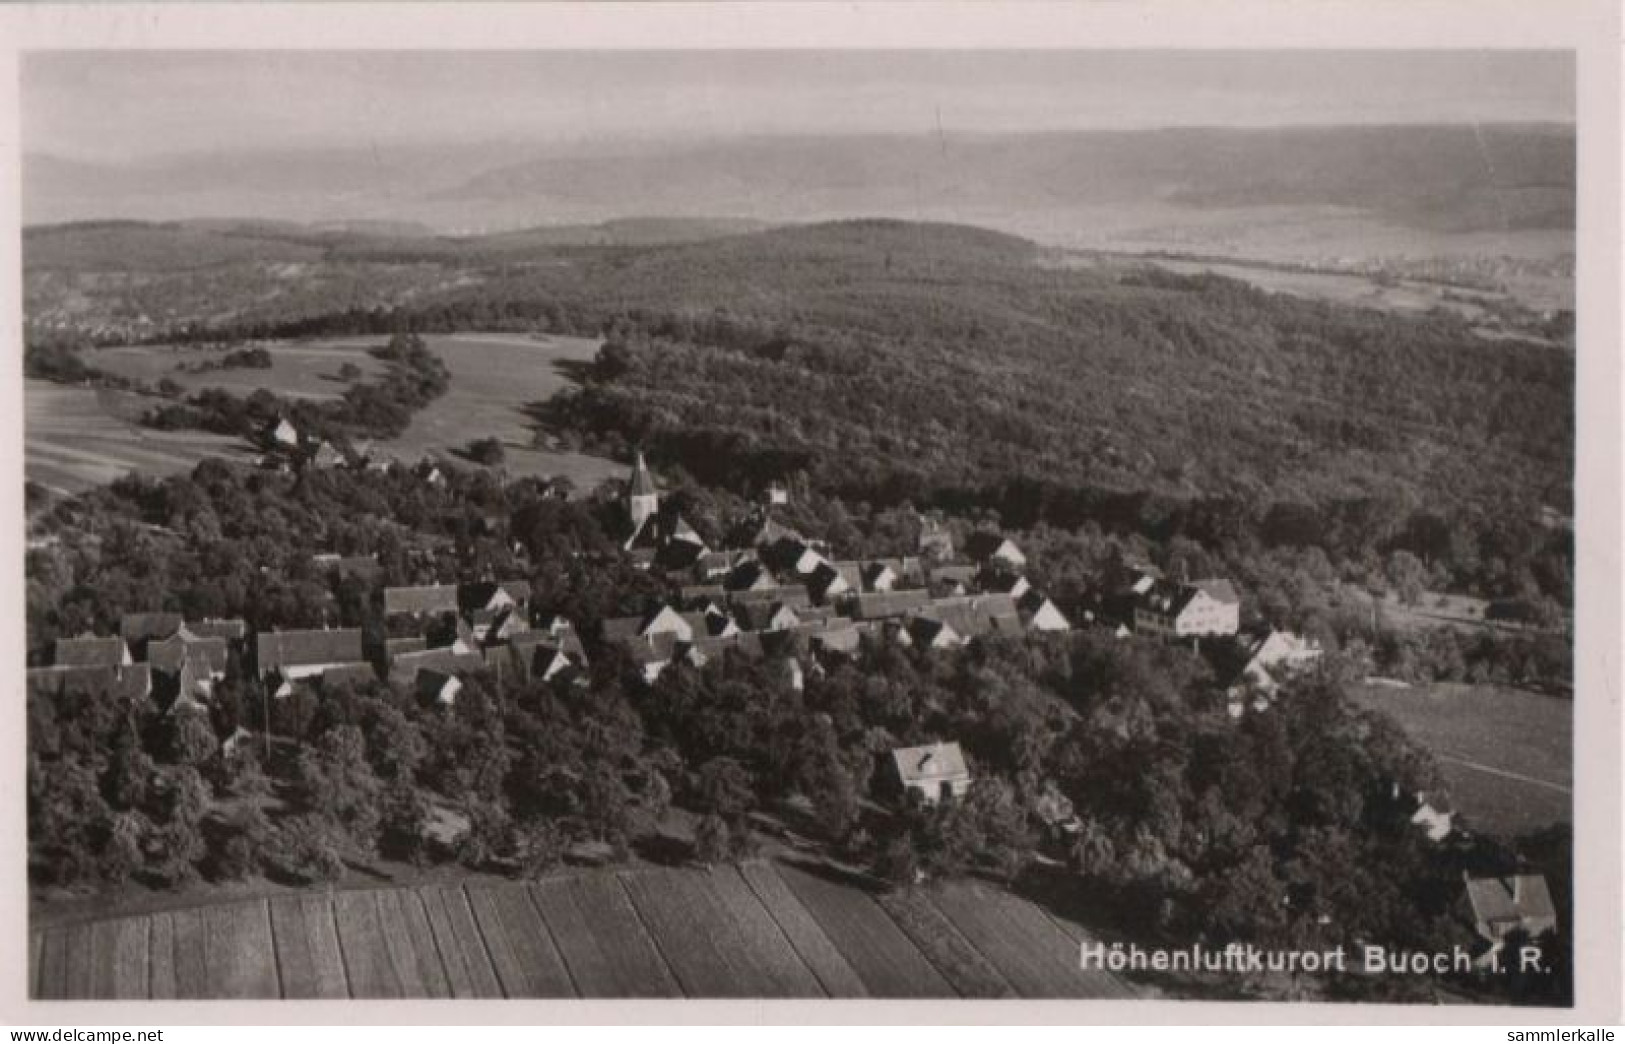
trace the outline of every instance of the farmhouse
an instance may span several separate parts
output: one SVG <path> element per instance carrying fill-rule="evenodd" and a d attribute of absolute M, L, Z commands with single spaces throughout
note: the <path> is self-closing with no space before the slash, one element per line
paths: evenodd
<path fill-rule="evenodd" d="M 1240 597 L 1228 580 L 1214 579 L 1175 584 L 1164 581 L 1154 582 L 1136 602 L 1134 609 L 1134 630 L 1138 633 L 1163 637 L 1180 638 L 1236 634 L 1239 628 Z"/>
<path fill-rule="evenodd" d="M 1028 630 L 1039 631 L 1065 631 L 1071 629 L 1071 623 L 1053 602 L 1035 589 L 1029 588 L 1016 602 L 1023 623 Z"/>
<path fill-rule="evenodd" d="M 1497 954 L 1510 934 L 1522 933 L 1534 940 L 1557 929 L 1557 915 L 1545 878 L 1539 874 L 1519 874 L 1503 877 L 1475 878 L 1464 874 L 1466 890 L 1478 934 L 1490 944 L 1489 954 Z"/>
<path fill-rule="evenodd" d="M 331 668 L 356 664 L 363 660 L 361 631 L 357 629 L 324 629 L 259 632 L 256 636 L 256 668 L 261 678 L 275 674 L 285 681 L 316 676 Z"/>
<path fill-rule="evenodd" d="M 1015 600 L 1006 595 L 972 595 L 931 600 L 920 611 L 920 615 L 947 624 L 966 641 L 972 638 L 992 633 L 1017 634 L 1022 630 L 1022 624 Z"/>
<path fill-rule="evenodd" d="M 419 672 L 430 669 L 459 674 L 464 674 L 485 669 L 487 659 L 480 653 L 460 650 L 454 647 L 443 647 L 400 654 L 393 658 L 389 665 L 389 683 L 399 685 L 415 685 Z"/>
<path fill-rule="evenodd" d="M 127 665 L 56 666 L 27 669 L 26 684 L 31 694 L 52 698 L 71 696 L 103 697 L 114 700 L 143 698 L 151 694 L 151 672 L 146 664 Z"/>
<path fill-rule="evenodd" d="M 930 745 L 893 749 L 892 760 L 898 780 L 906 794 L 913 793 L 925 804 L 962 797 L 969 789 L 972 780 L 959 743 L 938 743 Z"/>
<path fill-rule="evenodd" d="M 1237 636 L 1244 658 L 1244 663 L 1232 691 L 1249 684 L 1266 695 L 1273 695 L 1285 678 L 1307 667 L 1320 658 L 1322 650 L 1316 642 L 1302 638 L 1294 633 L 1266 627 L 1263 631 Z"/>

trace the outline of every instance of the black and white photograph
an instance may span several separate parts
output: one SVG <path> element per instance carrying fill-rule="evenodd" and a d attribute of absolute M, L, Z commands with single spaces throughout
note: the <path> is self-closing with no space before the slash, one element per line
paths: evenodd
<path fill-rule="evenodd" d="M 254 48 L 92 46 L 18 51 L 22 545 L 23 764 L 9 766 L 25 800 L 26 976 L 31 1001 L 699 999 L 1200 1001 L 1572 1009 L 1587 905 L 1577 884 L 1578 710 L 1577 586 L 1618 587 L 1617 563 L 1577 553 L 1577 360 L 1585 351 L 1576 281 L 1583 143 L 1577 52 L 1562 48 L 808 47 Z"/>

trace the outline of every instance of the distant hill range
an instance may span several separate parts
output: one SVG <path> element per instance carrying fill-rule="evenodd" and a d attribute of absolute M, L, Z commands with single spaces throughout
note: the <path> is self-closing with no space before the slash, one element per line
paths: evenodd
<path fill-rule="evenodd" d="M 1437 239 L 1484 233 L 1573 232 L 1575 180 L 1575 130 L 1563 125 L 1442 126 L 1219 129 L 916 136 L 774 137 L 628 146 L 611 152 L 505 146 L 193 155 L 132 167 L 94 165 L 41 155 L 24 157 L 24 213 L 28 223 L 118 217 L 170 220 L 241 215 L 317 224 L 320 230 L 407 236 L 429 232 L 470 234 L 562 225 L 548 236 L 592 235 L 635 244 L 687 238 L 694 228 L 662 221 L 600 224 L 630 213 L 779 224 L 855 216 L 888 216 L 975 224 L 1071 245 L 1104 245 L 1108 240 L 1181 242 L 1190 227 L 1230 222 L 1306 222 L 1361 221 Z"/>

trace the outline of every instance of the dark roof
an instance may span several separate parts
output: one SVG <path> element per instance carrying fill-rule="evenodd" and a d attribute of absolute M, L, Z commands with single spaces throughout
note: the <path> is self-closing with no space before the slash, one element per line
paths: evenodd
<path fill-rule="evenodd" d="M 921 614 L 948 624 L 960 636 L 967 639 L 990 633 L 1019 633 L 1022 629 L 1019 613 L 1014 599 L 1007 595 L 987 594 L 935 599 L 921 610 Z"/>
<path fill-rule="evenodd" d="M 1506 877 L 1470 878 L 1466 879 L 1466 890 L 1476 919 L 1482 924 L 1527 925 L 1535 929 L 1555 925 L 1556 911 L 1544 876 L 1539 874 L 1521 874 Z"/>
<path fill-rule="evenodd" d="M 781 601 L 751 601 L 739 603 L 735 608 L 735 614 L 741 628 L 746 631 L 761 631 L 767 628 L 772 621 L 773 617 L 786 610 L 794 617 L 796 613 L 795 609 Z"/>
<path fill-rule="evenodd" d="M 147 660 L 153 669 L 172 672 L 180 670 L 183 664 L 189 662 L 196 668 L 201 668 L 212 674 L 222 674 L 226 671 L 229 660 L 229 642 L 224 637 L 189 637 L 185 635 L 177 635 L 167 640 L 152 642 L 147 646 Z"/>
<path fill-rule="evenodd" d="M 464 612 L 487 607 L 500 589 L 518 605 L 522 606 L 528 603 L 533 592 L 529 581 L 521 579 L 471 582 L 460 585 L 457 590 L 458 603 Z"/>
<path fill-rule="evenodd" d="M 858 619 L 875 619 L 903 615 L 920 609 L 931 601 L 926 590 L 904 590 L 899 591 L 864 593 L 857 596 L 855 614 Z"/>
<path fill-rule="evenodd" d="M 423 636 L 407 636 L 396 638 L 386 638 L 385 643 L 385 650 L 387 655 L 391 657 L 407 653 L 426 650 L 427 646 L 427 639 Z"/>
<path fill-rule="evenodd" d="M 1201 590 L 1217 601 L 1227 604 L 1239 604 L 1241 599 L 1232 583 L 1226 579 L 1203 579 L 1194 581 L 1190 585 Z"/>
<path fill-rule="evenodd" d="M 759 561 L 751 560 L 739 563 L 728 575 L 724 583 L 727 588 L 734 591 L 757 588 L 765 582 L 770 584 L 775 582 L 767 567 Z"/>
<path fill-rule="evenodd" d="M 187 630 L 200 638 L 223 638 L 229 640 L 240 640 L 248 634 L 245 620 L 232 618 L 234 619 L 207 619 L 200 621 L 193 621 L 186 624 Z"/>
<path fill-rule="evenodd" d="M 601 637 L 607 643 L 616 643 L 637 637 L 644 625 L 647 616 L 630 616 L 604 619 L 601 624 Z"/>
<path fill-rule="evenodd" d="M 112 698 L 145 696 L 151 689 L 151 675 L 146 663 L 122 667 L 106 666 L 61 666 L 27 669 L 27 687 L 31 694 L 49 698 L 73 695 L 106 696 Z"/>
<path fill-rule="evenodd" d="M 384 590 L 384 615 L 411 614 L 423 614 L 457 612 L 459 608 L 459 593 L 456 585 L 428 585 L 409 587 L 389 587 Z"/>
<path fill-rule="evenodd" d="M 644 637 L 634 637 L 624 641 L 623 646 L 634 663 L 641 665 L 669 662 L 676 654 L 679 643 L 678 636 L 669 632 L 662 632 Z"/>
<path fill-rule="evenodd" d="M 1009 539 L 1002 534 L 988 531 L 976 531 L 967 537 L 964 547 L 967 556 L 977 561 L 985 560 L 999 550 Z M 1011 547 L 1015 548 L 1014 542 L 1010 542 Z"/>
<path fill-rule="evenodd" d="M 353 663 L 362 660 L 362 637 L 360 629 L 325 629 L 323 630 L 263 631 L 256 635 L 256 662 L 261 675 L 278 667 L 306 666 Z"/>
<path fill-rule="evenodd" d="M 486 658 L 480 652 L 457 652 L 451 646 L 396 655 L 389 664 L 389 681 L 394 682 L 411 683 L 421 670 L 430 669 L 460 674 L 482 670 L 486 665 Z"/>
<path fill-rule="evenodd" d="M 180 613 L 160 612 L 127 614 L 122 617 L 120 624 L 120 636 L 134 647 L 140 643 L 156 639 L 166 639 L 176 634 L 184 624 L 184 618 Z"/>
<path fill-rule="evenodd" d="M 55 665 L 80 667 L 97 666 L 117 667 L 121 665 L 128 650 L 124 640 L 117 636 L 96 636 L 87 635 L 74 638 L 59 639 L 55 644 Z"/>
<path fill-rule="evenodd" d="M 378 680 L 377 673 L 372 664 L 363 661 L 336 665 L 323 671 L 320 677 L 321 682 L 324 687 L 346 684 L 367 684 Z"/>
<path fill-rule="evenodd" d="M 721 658 L 731 651 L 752 659 L 759 659 L 763 654 L 763 645 L 758 635 L 747 633 L 743 633 L 726 637 L 709 637 L 697 638 L 692 644 L 693 648 L 699 652 L 707 659 Z"/>
<path fill-rule="evenodd" d="M 737 606 L 755 602 L 782 603 L 798 611 L 810 604 L 811 600 L 807 589 L 800 585 L 777 585 L 757 590 L 731 592 L 728 597 L 731 604 Z"/>

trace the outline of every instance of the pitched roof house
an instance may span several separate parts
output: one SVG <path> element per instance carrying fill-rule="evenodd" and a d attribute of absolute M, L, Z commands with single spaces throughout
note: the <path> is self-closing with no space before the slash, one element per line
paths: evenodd
<path fill-rule="evenodd" d="M 994 564 L 1018 571 L 1026 567 L 1026 557 L 1013 542 L 1000 534 L 982 531 L 970 535 L 967 539 L 965 549 L 968 557 L 980 564 Z"/>
<path fill-rule="evenodd" d="M 1511 876 L 1476 878 L 1465 875 L 1465 887 L 1479 935 L 1491 944 L 1492 951 L 1498 949 L 1509 934 L 1520 931 L 1534 938 L 1557 929 L 1557 913 L 1544 876 L 1540 874 L 1516 874 Z"/>
<path fill-rule="evenodd" d="M 125 614 L 120 620 L 120 636 L 135 655 L 142 654 L 148 642 L 170 638 L 179 633 L 185 623 L 182 614 L 167 612 Z"/>
<path fill-rule="evenodd" d="M 330 443 L 324 440 L 310 453 L 309 462 L 312 467 L 327 469 L 343 466 L 346 462 L 345 455 Z"/>
<path fill-rule="evenodd" d="M 318 630 L 263 631 L 256 634 L 256 667 L 261 678 L 275 672 L 287 679 L 298 679 L 318 675 L 330 667 L 354 664 L 363 660 L 362 635 L 360 629 L 324 629 Z"/>
<path fill-rule="evenodd" d="M 180 670 L 184 664 L 190 663 L 200 674 L 215 679 L 224 678 L 229 664 L 230 648 L 228 640 L 222 637 L 201 637 L 193 635 L 188 627 L 168 639 L 150 642 L 147 647 L 147 661 L 154 670 L 174 673 Z"/>
<path fill-rule="evenodd" d="M 76 695 L 112 698 L 144 698 L 152 692 L 151 674 L 147 664 L 126 665 L 54 666 L 27 669 L 26 686 L 31 694 L 49 698 Z"/>
<path fill-rule="evenodd" d="M 854 617 L 861 620 L 872 620 L 900 616 L 918 611 L 931 602 L 926 590 L 906 590 L 901 591 L 862 593 L 855 598 Z"/>
<path fill-rule="evenodd" d="M 1322 655 L 1319 644 L 1287 631 L 1268 628 L 1260 632 L 1238 636 L 1244 658 L 1244 662 L 1237 679 L 1237 687 L 1249 683 L 1265 694 L 1273 694 L 1286 677 L 1311 665 Z"/>
<path fill-rule="evenodd" d="M 1135 632 L 1175 638 L 1236 634 L 1239 628 L 1240 597 L 1228 580 L 1215 579 L 1176 584 L 1164 581 L 1155 582 L 1136 601 L 1134 607 Z"/>
<path fill-rule="evenodd" d="M 899 782 L 906 792 L 916 793 L 924 803 L 933 804 L 940 800 L 961 797 L 969 790 L 972 779 L 959 744 L 955 742 L 939 743 L 929 745 L 894 749 L 890 755 Z"/>
<path fill-rule="evenodd" d="M 270 425 L 265 432 L 265 439 L 272 445 L 291 449 L 298 446 L 300 438 L 298 431 L 285 417 L 278 417 L 275 423 Z"/>
<path fill-rule="evenodd" d="M 1017 634 L 1023 630 L 1023 625 L 1015 600 L 1007 595 L 988 594 L 945 598 L 930 601 L 920 610 L 920 614 L 948 624 L 965 640 L 992 633 Z"/>
<path fill-rule="evenodd" d="M 482 653 L 458 650 L 453 646 L 400 654 L 392 659 L 389 666 L 389 680 L 391 684 L 413 685 L 419 672 L 428 669 L 454 673 L 459 675 L 482 670 L 486 667 L 486 660 Z"/>
<path fill-rule="evenodd" d="M 795 609 L 783 602 L 746 602 L 737 606 L 735 611 L 743 630 L 753 632 L 784 630 L 795 627 L 801 620 Z"/>
<path fill-rule="evenodd" d="M 1071 623 L 1053 602 L 1035 589 L 1030 589 L 1018 598 L 1017 605 L 1022 621 L 1028 630 L 1045 631 L 1065 631 L 1071 629 Z"/>
<path fill-rule="evenodd" d="M 458 612 L 460 607 L 459 588 L 455 585 L 443 584 L 402 587 L 386 587 L 384 591 L 384 612 L 385 616 L 404 615 L 435 615 Z"/>
<path fill-rule="evenodd" d="M 116 636 L 99 636 L 86 634 L 73 638 L 58 639 L 55 644 L 54 662 L 56 666 L 71 667 L 118 667 L 131 665 L 134 661 L 123 638 Z"/>

